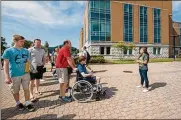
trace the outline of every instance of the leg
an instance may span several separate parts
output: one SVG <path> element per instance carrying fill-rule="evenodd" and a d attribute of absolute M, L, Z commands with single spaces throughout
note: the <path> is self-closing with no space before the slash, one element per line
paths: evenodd
<path fill-rule="evenodd" d="M 22 86 L 24 91 L 25 101 L 25 108 L 29 111 L 34 111 L 35 110 L 34 106 L 33 106 L 31 101 L 30 100 L 30 94 L 29 87 L 30 79 L 30 75 L 29 74 L 25 74 L 22 79 Z"/>
<path fill-rule="evenodd" d="M 148 89 L 149 85 L 148 77 L 147 74 L 147 70 L 142 70 L 142 72 L 145 83 L 146 88 Z"/>
<path fill-rule="evenodd" d="M 34 81 L 36 80 L 31 80 L 29 85 L 30 97 L 31 99 L 34 98 L 33 91 L 34 85 Z"/>
<path fill-rule="evenodd" d="M 14 77 L 16 78 L 11 78 L 12 80 L 12 84 L 10 86 L 11 91 L 16 102 L 18 105 L 20 103 L 19 98 L 19 94 L 21 81 L 21 77 Z"/>
<path fill-rule="evenodd" d="M 139 69 L 139 71 L 141 79 L 141 84 L 143 87 L 144 82 L 144 78 L 143 73 L 141 69 Z"/>
<path fill-rule="evenodd" d="M 35 93 L 38 94 L 39 92 L 39 88 L 40 80 L 39 79 L 35 79 Z"/>

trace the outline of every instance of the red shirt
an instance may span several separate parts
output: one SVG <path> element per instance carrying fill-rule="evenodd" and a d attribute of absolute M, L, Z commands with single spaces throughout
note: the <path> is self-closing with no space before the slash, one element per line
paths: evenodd
<path fill-rule="evenodd" d="M 63 47 L 59 50 L 58 55 L 56 61 L 56 68 L 67 68 L 68 66 L 68 64 L 67 57 L 71 57 L 70 49 L 66 48 L 67 47 Z"/>

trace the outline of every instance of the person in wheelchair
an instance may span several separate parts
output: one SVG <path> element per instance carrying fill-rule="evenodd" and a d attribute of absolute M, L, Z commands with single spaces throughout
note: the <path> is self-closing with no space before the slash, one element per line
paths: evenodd
<path fill-rule="evenodd" d="M 79 59 L 79 63 L 77 67 L 78 69 L 78 71 L 81 75 L 83 80 L 85 80 L 93 84 L 96 84 L 98 80 L 99 83 L 100 81 L 100 77 L 97 77 L 93 75 L 93 72 L 88 72 L 86 68 L 86 58 L 84 56 L 80 56 Z"/>

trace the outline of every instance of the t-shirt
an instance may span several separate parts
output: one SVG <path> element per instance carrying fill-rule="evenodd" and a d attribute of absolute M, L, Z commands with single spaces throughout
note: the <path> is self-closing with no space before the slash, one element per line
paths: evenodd
<path fill-rule="evenodd" d="M 63 47 L 59 50 L 58 55 L 56 61 L 56 68 L 67 68 L 68 66 L 68 64 L 67 57 L 71 57 L 70 49 L 66 48 L 67 47 Z"/>
<path fill-rule="evenodd" d="M 9 61 L 9 73 L 10 77 L 15 77 L 22 76 L 26 74 L 25 69 L 25 64 L 30 57 L 29 55 L 29 51 L 28 50 L 24 48 L 18 49 L 14 47 L 10 47 L 12 48 L 9 48 L 5 50 L 3 55 L 2 58 L 4 59 L 8 59 Z"/>
<path fill-rule="evenodd" d="M 78 67 L 77 67 L 80 73 L 84 72 L 82 73 L 87 74 L 88 74 L 87 70 L 86 69 L 86 65 L 85 64 L 81 65 L 83 64 L 78 64 Z"/>
<path fill-rule="evenodd" d="M 32 47 L 28 49 L 30 53 L 31 68 L 31 72 L 37 72 L 36 68 L 37 70 L 37 66 L 42 66 L 43 64 L 43 60 L 45 56 L 45 50 L 41 48 Z"/>
<path fill-rule="evenodd" d="M 148 70 L 148 64 L 145 64 L 139 63 L 139 68 L 143 70 Z M 148 60 L 148 55 L 147 54 L 143 54 L 139 59 L 140 60 L 143 62 L 144 61 Z"/>

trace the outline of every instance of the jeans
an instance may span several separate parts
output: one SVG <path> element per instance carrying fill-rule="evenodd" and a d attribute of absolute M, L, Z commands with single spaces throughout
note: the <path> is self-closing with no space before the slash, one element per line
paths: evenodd
<path fill-rule="evenodd" d="M 139 69 L 139 71 L 141 79 L 141 85 L 143 85 L 145 81 L 145 87 L 148 88 L 149 87 L 149 83 L 147 74 L 148 70 L 145 70 Z"/>

